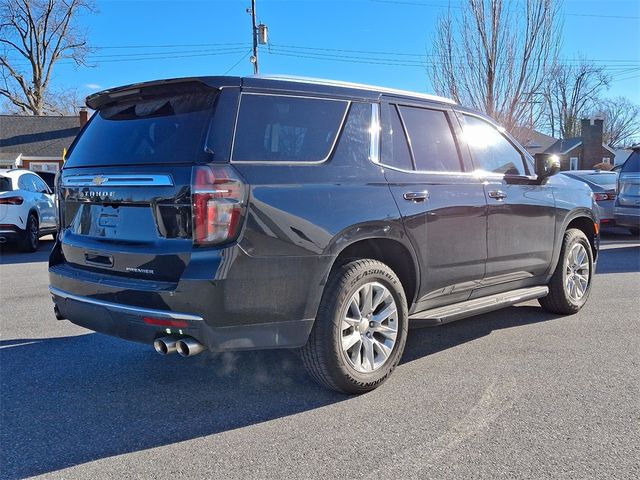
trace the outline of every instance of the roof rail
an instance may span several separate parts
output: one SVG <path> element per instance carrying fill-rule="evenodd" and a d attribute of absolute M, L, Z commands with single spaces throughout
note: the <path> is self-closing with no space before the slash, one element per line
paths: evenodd
<path fill-rule="evenodd" d="M 404 90 L 365 84 L 340 81 L 301 76 L 281 75 L 252 75 L 247 78 L 265 79 L 268 80 L 283 81 L 341 87 L 359 89 L 374 90 L 384 93 L 405 96 L 417 97 L 428 100 L 451 104 L 457 104 L 454 100 L 444 97 L 428 94 Z"/>

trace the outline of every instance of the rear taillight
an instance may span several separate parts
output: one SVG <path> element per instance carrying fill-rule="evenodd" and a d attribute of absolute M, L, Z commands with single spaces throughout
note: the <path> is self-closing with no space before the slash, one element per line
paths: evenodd
<path fill-rule="evenodd" d="M 594 195 L 595 201 L 615 200 L 617 194 L 613 193 L 607 193 L 595 192 Z"/>
<path fill-rule="evenodd" d="M 14 196 L 12 197 L 1 197 L 0 200 L 0 204 L 9 205 L 22 205 L 24 201 L 23 197 L 18 196 Z"/>
<path fill-rule="evenodd" d="M 195 166 L 192 171 L 192 180 L 193 240 L 195 245 L 211 245 L 225 243 L 237 238 L 244 215 L 247 193 L 246 186 L 231 166 L 222 165 Z"/>

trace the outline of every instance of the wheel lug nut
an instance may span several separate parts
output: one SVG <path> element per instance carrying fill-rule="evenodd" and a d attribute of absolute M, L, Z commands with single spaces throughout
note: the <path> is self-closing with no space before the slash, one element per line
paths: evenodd
<path fill-rule="evenodd" d="M 366 336 L 369 338 L 371 338 L 371 333 L 369 332 L 367 332 Z"/>
<path fill-rule="evenodd" d="M 374 327 L 374 323 L 375 322 L 371 321 L 370 320 L 369 325 L 372 329 Z"/>

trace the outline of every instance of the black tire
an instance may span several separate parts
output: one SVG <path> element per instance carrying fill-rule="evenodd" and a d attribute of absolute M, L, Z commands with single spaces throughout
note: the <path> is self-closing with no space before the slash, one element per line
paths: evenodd
<path fill-rule="evenodd" d="M 591 246 L 585 234 L 580 229 L 569 229 L 565 233 L 559 259 L 556 268 L 548 285 L 549 289 L 549 294 L 539 300 L 540 305 L 548 311 L 561 314 L 573 314 L 578 312 L 586 302 L 589 296 L 594 272 L 593 265 L 593 255 Z M 569 256 L 576 245 L 582 245 L 588 262 L 588 279 L 584 293 L 579 299 L 572 297 L 568 283 L 568 277 L 572 275 Z"/>
<path fill-rule="evenodd" d="M 349 394 L 358 394 L 370 391 L 382 384 L 389 376 L 397 365 L 401 357 L 406 343 L 408 322 L 407 302 L 401 282 L 392 270 L 382 262 L 369 259 L 363 259 L 350 262 L 334 270 L 330 275 L 324 290 L 316 319 L 307 344 L 301 350 L 302 360 L 310 375 L 320 384 L 330 389 Z M 349 307 L 352 297 L 364 286 L 371 283 L 381 285 L 391 296 L 395 304 L 397 315 L 392 321 L 397 329 L 395 340 L 390 353 L 379 367 L 373 368 L 371 372 L 360 372 L 351 364 L 343 350 L 343 314 Z M 351 335 L 357 334 L 355 326 Z M 370 345 L 371 351 L 376 351 L 374 347 Z M 366 336 L 372 337 L 367 330 Z M 361 317 L 367 324 L 366 317 Z"/>
<path fill-rule="evenodd" d="M 34 252 L 38 249 L 40 233 L 39 228 L 39 223 L 37 217 L 34 213 L 30 213 L 28 217 L 24 234 L 21 244 L 21 250 L 24 252 Z"/>

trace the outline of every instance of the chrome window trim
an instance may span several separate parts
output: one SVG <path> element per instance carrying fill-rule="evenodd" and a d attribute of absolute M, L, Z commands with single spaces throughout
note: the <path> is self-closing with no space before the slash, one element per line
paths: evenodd
<path fill-rule="evenodd" d="M 127 186 L 139 187 L 150 186 L 174 186 L 174 182 L 172 176 L 167 174 L 123 174 L 93 175 L 80 174 L 63 177 L 62 187 L 94 187 Z M 99 183 L 94 183 L 94 179 L 102 177 L 105 180 Z"/>
<path fill-rule="evenodd" d="M 49 288 L 51 294 L 61 298 L 103 307 L 114 311 L 142 316 L 148 316 L 166 318 L 177 320 L 198 321 L 203 321 L 202 317 L 196 315 L 160 310 L 129 306 L 81 296 L 75 295 L 51 286 Z"/>
<path fill-rule="evenodd" d="M 245 164 L 272 165 L 318 165 L 326 162 L 333 154 L 339 138 L 345 124 L 352 102 L 351 100 L 317 96 L 272 93 L 252 92 L 241 92 L 234 125 L 230 159 L 230 163 Z M 317 161 L 302 161 L 280 160 L 234 160 L 234 153 L 240 108 L 242 103 L 242 99 L 244 95 L 269 96 L 275 96 L 297 98 L 304 98 L 318 100 L 326 100 L 346 103 L 346 107 L 338 129 L 333 142 L 326 157 Z"/>
<path fill-rule="evenodd" d="M 380 110 L 380 105 L 377 103 L 371 103 L 371 121 L 369 130 L 370 132 L 370 149 L 369 160 L 375 164 L 380 165 L 380 151 L 381 133 Z"/>

